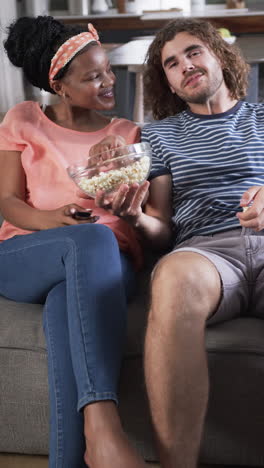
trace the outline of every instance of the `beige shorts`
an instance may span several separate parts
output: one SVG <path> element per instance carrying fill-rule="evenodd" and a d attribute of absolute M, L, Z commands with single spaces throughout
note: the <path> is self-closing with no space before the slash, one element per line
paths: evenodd
<path fill-rule="evenodd" d="M 222 297 L 218 308 L 214 314 L 208 319 L 208 325 L 218 322 L 235 318 L 244 315 L 259 317 L 264 318 L 264 231 L 256 232 L 248 228 L 237 228 L 224 232 L 206 236 L 195 236 L 187 240 L 176 246 L 174 250 L 167 255 L 171 255 L 180 251 L 196 252 L 208 258 L 215 266 L 219 273 L 222 283 Z"/>

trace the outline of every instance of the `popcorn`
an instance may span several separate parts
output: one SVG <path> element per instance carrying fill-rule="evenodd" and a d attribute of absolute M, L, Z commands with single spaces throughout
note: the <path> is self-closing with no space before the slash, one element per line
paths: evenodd
<path fill-rule="evenodd" d="M 110 192 L 117 190 L 121 184 L 126 184 L 130 185 L 134 183 L 140 183 L 144 181 L 147 177 L 150 166 L 150 159 L 148 156 L 144 156 L 138 160 L 127 166 L 109 170 L 108 172 L 101 172 L 97 175 L 90 178 L 86 177 L 81 178 L 78 183 L 80 188 L 91 196 L 95 198 L 96 193 L 99 189 L 104 190 Z"/>

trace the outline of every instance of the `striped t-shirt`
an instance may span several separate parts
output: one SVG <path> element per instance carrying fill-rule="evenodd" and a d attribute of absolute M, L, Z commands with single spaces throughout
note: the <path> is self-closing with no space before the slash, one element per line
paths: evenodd
<path fill-rule="evenodd" d="M 142 131 L 142 141 L 150 142 L 153 157 L 150 178 L 166 174 L 171 174 L 173 187 L 173 220 L 176 236 L 176 244 L 195 235 L 206 235 L 238 227 L 240 223 L 235 214 L 239 209 L 240 200 L 243 193 L 250 187 L 254 185 L 260 186 L 264 185 L 264 104 L 252 104 L 244 102 L 238 102 L 233 108 L 226 112 L 212 115 L 198 115 L 186 110 L 179 114 L 145 126 Z"/>

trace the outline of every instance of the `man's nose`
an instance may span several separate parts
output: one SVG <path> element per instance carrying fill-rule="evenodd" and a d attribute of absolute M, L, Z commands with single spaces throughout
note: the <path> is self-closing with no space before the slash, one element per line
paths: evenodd
<path fill-rule="evenodd" d="M 183 73 L 185 73 L 194 69 L 195 68 L 191 61 L 191 60 L 188 59 L 184 59 L 182 63 L 182 69 Z"/>

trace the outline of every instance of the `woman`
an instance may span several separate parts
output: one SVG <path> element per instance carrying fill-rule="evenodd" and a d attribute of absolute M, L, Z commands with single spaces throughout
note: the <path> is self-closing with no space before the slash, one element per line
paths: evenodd
<path fill-rule="evenodd" d="M 133 285 L 135 267 L 141 263 L 140 247 L 134 231 L 125 221 L 96 206 L 92 200 L 78 198 L 75 185 L 67 175 L 66 168 L 85 155 L 103 139 L 108 148 L 119 137 L 128 144 L 138 141 L 139 131 L 135 125 L 124 119 L 111 119 L 99 112 L 112 109 L 115 104 L 113 90 L 115 78 L 106 55 L 99 42 L 97 33 L 91 24 L 86 31 L 82 27 L 65 25 L 50 17 L 20 18 L 9 27 L 9 33 L 4 45 L 11 63 L 22 68 L 28 82 L 37 87 L 58 95 L 59 101 L 43 110 L 36 101 L 20 103 L 8 112 L 0 128 L 0 210 L 5 219 L 0 232 L 0 294 L 16 301 L 44 303 L 44 329 L 47 343 L 51 417 L 49 467 L 77 468 L 88 465 L 92 468 L 116 467 L 141 468 L 146 464 L 129 444 L 123 431 L 117 411 L 117 386 L 125 334 L 126 304 Z"/>

